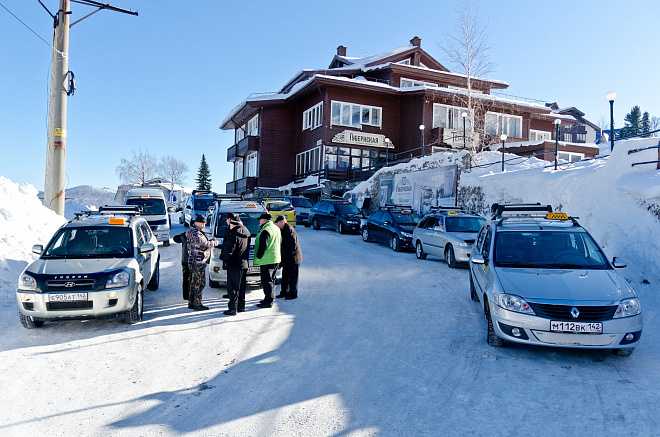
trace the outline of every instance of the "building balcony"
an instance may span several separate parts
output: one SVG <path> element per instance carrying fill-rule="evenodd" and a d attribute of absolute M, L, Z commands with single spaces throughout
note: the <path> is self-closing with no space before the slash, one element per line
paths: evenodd
<path fill-rule="evenodd" d="M 227 161 L 232 162 L 238 158 L 244 158 L 250 152 L 259 150 L 260 136 L 246 136 L 234 145 L 228 148 L 227 153 Z"/>
<path fill-rule="evenodd" d="M 253 191 L 257 186 L 257 177 L 244 177 L 244 178 L 229 182 L 226 185 L 226 194 L 244 194 L 248 192 Z"/>

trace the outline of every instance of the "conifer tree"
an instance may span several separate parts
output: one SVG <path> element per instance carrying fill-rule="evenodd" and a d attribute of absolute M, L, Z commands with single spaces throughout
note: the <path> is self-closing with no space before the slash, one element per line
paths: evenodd
<path fill-rule="evenodd" d="M 641 132 L 642 136 L 647 137 L 649 136 L 649 132 L 651 131 L 651 119 L 650 115 L 648 111 L 645 111 L 642 116 L 641 121 Z"/>
<path fill-rule="evenodd" d="M 211 190 L 211 176 L 209 168 L 204 154 L 203 153 L 202 157 L 196 180 L 198 190 Z"/>
<path fill-rule="evenodd" d="M 641 128 L 641 120 L 642 116 L 641 111 L 639 106 L 635 105 L 631 110 L 625 117 L 624 120 L 625 124 L 621 131 L 621 135 L 624 137 L 638 135 Z"/>

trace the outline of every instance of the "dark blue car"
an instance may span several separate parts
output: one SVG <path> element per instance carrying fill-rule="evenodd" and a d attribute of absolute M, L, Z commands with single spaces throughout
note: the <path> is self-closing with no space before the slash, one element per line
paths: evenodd
<path fill-rule="evenodd" d="M 367 242 L 371 241 L 375 242 L 388 244 L 392 250 L 397 251 L 413 249 L 412 241 L 413 231 L 420 219 L 418 215 L 414 213 L 410 207 L 396 206 L 386 206 L 371 214 L 363 225 L 361 231 L 363 240 Z"/>

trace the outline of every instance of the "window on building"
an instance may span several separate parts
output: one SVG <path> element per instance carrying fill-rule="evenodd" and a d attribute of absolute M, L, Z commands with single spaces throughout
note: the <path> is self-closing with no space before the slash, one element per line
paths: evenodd
<path fill-rule="evenodd" d="M 332 101 L 331 106 L 331 121 L 332 125 L 338 125 L 354 127 L 360 127 L 363 125 L 381 127 L 382 117 L 382 108 L 374 106 L 365 105 L 336 101 Z"/>
<path fill-rule="evenodd" d="M 320 159 L 321 147 L 316 147 L 307 151 L 297 154 L 296 159 L 296 175 L 303 175 L 311 173 L 320 170 Z"/>
<path fill-rule="evenodd" d="M 241 140 L 246 137 L 244 127 L 246 126 L 241 126 L 235 130 L 235 143 L 237 143 L 241 141 Z"/>
<path fill-rule="evenodd" d="M 569 152 L 558 152 L 557 156 L 559 160 L 563 160 L 569 162 L 575 162 L 583 160 L 585 155 L 581 153 Z"/>
<path fill-rule="evenodd" d="M 551 132 L 531 129 L 529 131 L 529 140 L 535 142 L 545 141 L 549 141 L 553 138 Z"/>
<path fill-rule="evenodd" d="M 575 140 L 576 142 L 585 143 L 586 141 L 586 133 L 577 133 L 575 136 Z"/>
<path fill-rule="evenodd" d="M 320 102 L 303 112 L 303 130 L 309 129 L 312 130 L 318 127 L 322 126 L 323 118 L 323 102 Z"/>
<path fill-rule="evenodd" d="M 250 119 L 247 124 L 246 131 L 248 136 L 258 136 L 259 134 L 259 118 L 258 114 L 257 114 Z"/>
<path fill-rule="evenodd" d="M 441 104 L 433 104 L 433 128 L 463 129 L 462 113 L 467 112 L 467 108 L 456 107 L 448 105 Z M 469 117 L 466 117 L 466 129 L 471 131 L 471 126 Z"/>
<path fill-rule="evenodd" d="M 234 180 L 238 180 L 243 178 L 243 175 L 244 163 L 242 158 L 237 158 L 234 162 Z"/>
<path fill-rule="evenodd" d="M 417 80 L 405 78 L 401 78 L 400 81 L 400 87 L 403 88 L 409 87 L 420 86 L 438 87 L 438 84 L 430 82 L 428 82 Z"/>
<path fill-rule="evenodd" d="M 410 65 L 411 63 L 411 59 L 409 58 L 407 58 L 400 61 L 396 62 L 396 64 L 406 65 Z"/>
<path fill-rule="evenodd" d="M 522 138 L 522 117 L 513 115 L 491 112 L 487 112 L 485 118 L 485 130 L 487 134 L 494 136 L 505 134 L 509 137 L 516 138 Z"/>
<path fill-rule="evenodd" d="M 572 142 L 573 138 L 573 134 L 569 132 L 564 132 L 563 135 L 563 141 L 566 142 Z"/>
<path fill-rule="evenodd" d="M 258 161 L 258 156 L 257 152 L 253 152 L 249 154 L 248 153 L 246 160 L 247 160 L 246 171 L 246 177 L 256 177 L 257 175 L 258 165 L 257 167 Z"/>
<path fill-rule="evenodd" d="M 378 160 L 385 161 L 385 151 L 372 150 L 366 149 L 343 147 L 326 146 L 324 154 L 324 168 L 331 170 L 346 170 L 350 168 L 355 171 L 360 170 L 368 170 L 377 165 Z"/>

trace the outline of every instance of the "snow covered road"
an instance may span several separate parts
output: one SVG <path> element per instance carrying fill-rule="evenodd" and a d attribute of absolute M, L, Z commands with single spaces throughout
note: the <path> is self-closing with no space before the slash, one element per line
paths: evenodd
<path fill-rule="evenodd" d="M 359 237 L 299 228 L 305 254 L 299 300 L 280 302 L 271 310 L 257 310 L 253 304 L 263 296 L 258 289 L 248 295 L 248 311 L 230 319 L 220 314 L 227 306 L 217 290 L 205 289 L 205 297 L 213 311 L 198 313 L 189 311 L 180 299 L 179 246 L 162 248 L 161 290 L 147 294 L 145 321 L 132 327 L 109 321 L 65 322 L 29 332 L 19 326 L 12 301 L 0 305 L 0 435 L 221 435 L 308 436 L 341 435 L 660 435 L 656 405 L 660 404 L 660 358 L 657 284 L 639 289 L 647 318 L 641 347 L 629 358 L 619 358 L 604 352 L 574 351 L 516 347 L 493 349 L 485 344 L 485 327 L 479 306 L 468 299 L 467 270 L 451 270 L 436 260 L 418 261 L 412 253 L 394 253 L 386 247 L 363 243 Z"/>

